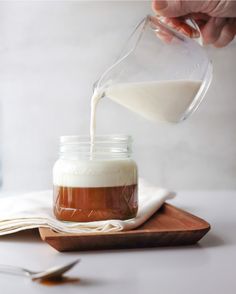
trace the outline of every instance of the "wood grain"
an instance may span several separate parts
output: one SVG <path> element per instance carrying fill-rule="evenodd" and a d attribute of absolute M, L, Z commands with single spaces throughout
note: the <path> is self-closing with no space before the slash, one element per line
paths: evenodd
<path fill-rule="evenodd" d="M 187 212 L 173 206 L 165 203 L 160 210 L 156 213 L 145 223 L 137 229 L 130 231 L 106 233 L 72 234 L 61 234 L 47 228 L 40 228 L 39 230 L 41 238 L 50 245 L 59 251 L 76 251 L 110 249 L 139 248 L 165 246 L 170 246 L 189 245 L 194 244 L 200 240 L 210 229 L 210 225 L 204 220 Z"/>

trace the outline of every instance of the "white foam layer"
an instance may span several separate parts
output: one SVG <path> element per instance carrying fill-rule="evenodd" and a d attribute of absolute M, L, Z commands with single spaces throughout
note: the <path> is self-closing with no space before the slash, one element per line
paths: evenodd
<path fill-rule="evenodd" d="M 110 187 L 128 185 L 137 184 L 137 167 L 135 163 L 132 159 L 123 159 L 101 160 L 90 160 L 86 161 L 80 160 L 69 160 L 59 159 L 55 164 L 53 170 L 53 184 L 57 186 L 70 187 Z"/>

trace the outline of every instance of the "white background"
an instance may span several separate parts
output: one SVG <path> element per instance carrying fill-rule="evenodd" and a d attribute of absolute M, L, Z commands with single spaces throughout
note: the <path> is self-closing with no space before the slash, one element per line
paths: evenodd
<path fill-rule="evenodd" d="M 89 126 L 89 108 L 92 85 L 106 67 L 113 61 L 133 27 L 144 15 L 150 12 L 150 2 L 122 1 L 105 2 L 97 1 L 64 1 L 34 1 L 18 2 L 0 2 L 0 99 L 1 107 L 0 124 L 2 133 L 0 142 L 3 150 L 4 178 L 4 188 L 8 190 L 22 190 L 43 189 L 51 187 L 51 172 L 53 163 L 57 157 L 59 136 L 63 134 L 88 134 Z M 159 289 L 159 293 L 235 293 L 235 233 L 235 192 L 219 191 L 206 192 L 202 191 L 180 193 L 172 203 L 211 222 L 212 229 L 199 245 L 177 248 L 167 248 L 147 250 L 139 250 L 79 253 L 83 262 L 71 273 L 81 278 L 80 284 L 46 288 L 21 277 L 9 276 L 1 276 L 1 286 L 5 294 L 20 293 L 75 293 L 78 288 L 78 293 L 153 293 L 153 289 Z M 139 165 L 140 174 L 157 184 L 177 190 L 190 189 L 236 189 L 236 99 L 235 94 L 236 52 L 235 43 L 221 50 L 207 48 L 214 65 L 214 80 L 204 102 L 196 114 L 183 124 L 172 126 L 161 124 L 152 124 L 108 100 L 103 99 L 98 112 L 98 133 L 129 133 L 134 137 L 135 147 L 134 156 Z M 78 253 L 68 253 L 60 254 L 34 236 L 25 234 L 1 237 L 0 261 L 4 264 L 12 264 L 39 270 L 55 264 L 60 264 L 78 257 Z"/>
<path fill-rule="evenodd" d="M 59 135 L 88 134 L 89 124 L 90 99 L 92 91 L 92 85 L 102 72 L 111 63 L 136 23 L 146 14 L 151 12 L 150 2 L 146 1 L 105 1 L 32 1 L 0 2 L 0 87 L 1 115 L 4 176 L 4 188 L 27 190 L 47 188 L 51 186 L 51 172 L 53 163 L 57 157 Z M 214 80 L 204 102 L 196 114 L 183 124 L 176 125 L 152 124 L 107 99 L 101 103 L 98 113 L 98 133 L 130 133 L 134 139 L 134 156 L 139 165 L 140 174 L 156 184 L 175 189 L 236 189 L 236 115 L 235 78 L 236 68 L 235 43 L 223 49 L 207 48 L 214 65 Z"/>

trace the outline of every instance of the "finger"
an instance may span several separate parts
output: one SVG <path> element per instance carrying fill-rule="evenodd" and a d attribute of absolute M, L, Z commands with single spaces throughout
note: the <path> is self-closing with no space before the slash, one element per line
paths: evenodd
<path fill-rule="evenodd" d="M 213 45 L 218 48 L 223 47 L 227 45 L 234 39 L 236 32 L 236 23 L 234 19 L 234 22 L 231 21 L 225 25 L 221 32 L 220 36 L 219 37 L 215 43 Z"/>
<path fill-rule="evenodd" d="M 174 37 L 161 32 L 157 32 L 156 34 L 159 39 L 163 42 L 168 44 L 172 42 L 173 38 Z"/>
<path fill-rule="evenodd" d="M 157 14 L 162 15 L 168 17 L 177 17 L 181 16 L 186 15 L 192 12 L 191 9 L 191 5 L 189 5 L 188 1 L 176 1 L 154 0 L 152 3 L 152 8 Z"/>
<path fill-rule="evenodd" d="M 194 19 L 200 29 L 202 29 L 206 24 L 209 21 L 210 17 L 210 16 L 206 14 L 202 13 L 194 13 L 190 15 L 190 18 Z"/>
<path fill-rule="evenodd" d="M 201 29 L 202 36 L 205 44 L 212 44 L 216 42 L 220 36 L 221 32 L 223 28 L 227 22 L 227 19 L 225 18 L 213 18 L 213 17 L 209 19 L 209 20 Z"/>
<path fill-rule="evenodd" d="M 202 20 L 200 21 L 205 21 L 205 22 L 209 20 L 211 17 L 208 15 L 204 13 L 200 13 L 200 12 L 198 13 L 192 13 L 191 16 L 195 21 Z"/>
<path fill-rule="evenodd" d="M 160 22 L 159 18 L 154 17 L 150 17 L 150 20 L 151 22 L 154 26 L 156 34 L 159 39 L 165 43 L 171 43 L 171 42 L 173 38 L 173 34 L 168 30 L 164 28 L 161 28 L 160 30 Z M 161 22 L 164 22 L 164 19 L 161 19 Z"/>
<path fill-rule="evenodd" d="M 176 17 L 185 15 L 191 13 L 201 12 L 209 15 L 213 17 L 236 17 L 236 1 L 231 0 L 231 1 L 212 1 L 190 0 L 192 1 L 186 0 L 171 0 L 167 1 L 163 0 L 152 0 L 152 7 L 155 12 L 161 15 L 169 17 Z"/>
<path fill-rule="evenodd" d="M 189 37 L 194 38 L 198 38 L 199 36 L 199 32 L 195 29 L 186 23 L 186 19 L 184 18 L 165 18 L 163 16 L 161 20 L 168 25 L 181 33 Z"/>
<path fill-rule="evenodd" d="M 203 13 L 199 13 L 201 12 L 197 13 L 193 13 L 186 17 L 193 20 L 194 20 L 198 27 L 198 36 L 199 34 L 199 28 L 201 32 L 202 29 L 206 24 L 210 18 L 210 16 Z"/>
<path fill-rule="evenodd" d="M 201 11 L 213 17 L 236 17 L 236 1 L 232 0 L 226 1 L 227 0 L 223 1 L 203 1 L 206 2 L 202 5 L 201 10 Z"/>
<path fill-rule="evenodd" d="M 198 27 L 200 30 L 201 31 L 202 31 L 204 26 L 205 26 L 207 22 L 204 20 L 195 20 L 195 22 L 196 22 Z"/>

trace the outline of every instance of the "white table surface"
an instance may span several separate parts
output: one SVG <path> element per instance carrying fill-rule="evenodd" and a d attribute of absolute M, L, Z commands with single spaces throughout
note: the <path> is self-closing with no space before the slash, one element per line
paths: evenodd
<path fill-rule="evenodd" d="M 186 293 L 197 294 L 202 293 L 227 294 L 236 293 L 236 273 L 235 269 L 236 259 L 236 191 L 202 191 L 194 192 L 186 191 L 178 194 L 178 196 L 172 203 L 209 221 L 212 226 L 211 230 L 199 244 L 194 246 L 128 250 L 105 251 L 77 253 L 60 253 L 41 241 L 36 232 L 21 233 L 14 235 L 0 237 L 0 263 L 5 264 L 18 265 L 37 270 L 43 269 L 50 265 L 59 264 L 80 257 L 83 262 L 70 272 L 70 276 L 80 277 L 80 283 L 47 287 L 31 281 L 27 278 L 0 274 L 0 292 L 4 294 L 22 293 L 26 294 L 43 293 L 81 293 L 111 294 L 122 293 L 153 293 L 166 294 L 178 293 L 182 294 Z"/>

